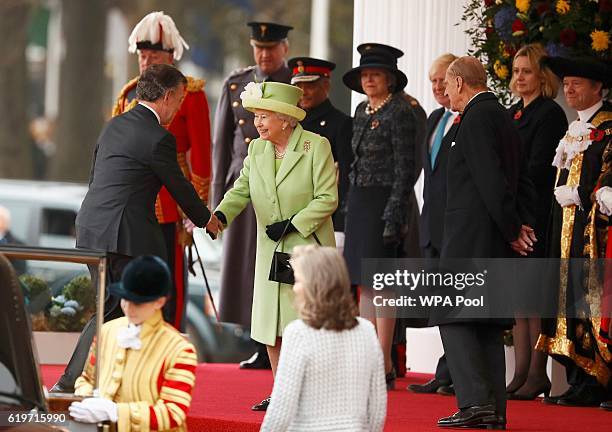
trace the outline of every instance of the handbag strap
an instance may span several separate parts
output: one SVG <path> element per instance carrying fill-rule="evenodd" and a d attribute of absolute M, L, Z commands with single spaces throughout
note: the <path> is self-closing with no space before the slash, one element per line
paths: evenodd
<path fill-rule="evenodd" d="M 291 223 L 292 219 L 296 216 L 294 214 L 289 220 L 289 221 L 284 228 L 280 238 L 276 244 L 273 253 L 276 253 L 279 246 L 282 240 L 285 235 L 288 228 Z M 322 245 L 317 236 L 316 233 L 312 234 L 316 242 L 319 246 L 323 246 Z"/>

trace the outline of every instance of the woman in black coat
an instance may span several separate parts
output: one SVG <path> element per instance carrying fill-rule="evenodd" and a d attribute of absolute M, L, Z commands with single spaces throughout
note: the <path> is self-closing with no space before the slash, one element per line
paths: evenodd
<path fill-rule="evenodd" d="M 360 65 L 347 72 L 343 78 L 345 85 L 353 90 L 366 95 L 368 99 L 357 106 L 353 122 L 352 147 L 354 157 L 349 174 L 349 187 L 345 225 L 345 240 L 344 253 L 352 284 L 360 288 L 360 314 L 372 321 L 375 326 L 384 356 L 387 387 L 394 388 L 396 373 L 392 366 L 391 351 L 396 319 L 375 313 L 372 301 L 372 291 L 361 278 L 361 260 L 365 258 L 398 258 L 401 254 L 404 237 L 408 231 L 407 220 L 409 199 L 415 179 L 414 160 L 416 121 L 408 103 L 404 99 L 401 92 L 407 84 L 407 78 L 397 67 L 397 59 L 404 54 L 400 50 L 383 44 L 367 43 L 356 48 L 361 55 Z"/>
<path fill-rule="evenodd" d="M 567 129 L 568 124 L 564 111 L 553 99 L 556 95 L 559 87 L 559 81 L 549 68 L 540 66 L 540 59 L 547 54 L 540 44 L 531 44 L 521 48 L 514 57 L 510 89 L 522 99 L 510 108 L 510 113 L 513 118 L 522 140 L 523 152 L 527 159 L 527 172 L 529 179 L 533 182 L 537 196 L 533 210 L 536 223 L 534 227 L 536 234 L 541 241 L 534 245 L 534 250 L 530 257 L 544 257 L 545 241 L 551 208 L 556 170 L 552 165 L 556 147 Z M 509 383 L 507 390 L 510 399 L 529 400 L 550 389 L 550 382 L 546 374 L 547 355 L 534 349 L 541 330 L 541 318 L 531 318 L 517 318 L 513 331 L 516 367 L 513 380 Z"/>

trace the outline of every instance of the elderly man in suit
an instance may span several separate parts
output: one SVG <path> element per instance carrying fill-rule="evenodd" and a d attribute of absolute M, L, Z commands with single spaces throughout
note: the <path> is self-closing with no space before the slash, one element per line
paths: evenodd
<path fill-rule="evenodd" d="M 136 92 L 138 105 L 126 113 L 113 118 L 102 131 L 95 148 L 88 190 L 76 219 L 77 247 L 108 251 L 108 278 L 110 282 L 119 282 L 124 267 L 135 257 L 141 255 L 153 255 L 167 259 L 164 236 L 155 216 L 155 199 L 163 184 L 193 223 L 216 234 L 221 226 L 216 217 L 212 215 L 191 184 L 184 176 L 177 161 L 175 138 L 162 124 L 167 124 L 177 112 L 184 98 L 186 79 L 177 69 L 168 64 L 151 65 L 140 77 Z M 53 389 L 55 391 L 72 392 L 75 381 L 82 371 L 95 328 L 93 318 L 84 329 L 76 349 L 63 375 Z M 105 307 L 105 320 L 121 317 L 118 298 L 108 296 Z M 93 281 L 97 278 L 96 268 L 90 267 Z"/>
<path fill-rule="evenodd" d="M 287 36 L 292 27 L 268 22 L 248 22 L 252 32 L 250 40 L 253 51 L 255 65 L 233 71 L 223 84 L 215 116 L 213 140 L 213 178 L 211 188 L 211 206 L 216 207 L 238 177 L 251 142 L 257 138 L 258 134 L 253 122 L 253 114 L 243 108 L 239 97 L 249 82 L 275 82 L 290 83 L 291 73 L 285 62 L 289 46 Z M 256 232 L 255 214 L 250 203 L 224 235 L 220 288 L 220 317 L 222 321 L 238 323 L 246 328 L 250 328 L 255 266 Z M 259 344 L 257 352 L 248 360 L 241 363 L 240 368 L 257 369 L 270 367 L 265 346 Z"/>
<path fill-rule="evenodd" d="M 450 99 L 450 108 L 461 113 L 460 121 L 449 150 L 447 165 L 447 200 L 444 218 L 444 233 L 441 252 L 441 259 L 474 258 L 500 258 L 512 256 L 512 248 L 526 252 L 530 248 L 525 240 L 530 229 L 523 225 L 523 218 L 517 204 L 521 171 L 521 141 L 508 113 L 486 86 L 486 73 L 482 64 L 474 57 L 465 56 L 456 60 L 448 67 L 445 78 L 446 92 Z M 505 429 L 506 420 L 505 367 L 503 331 L 512 325 L 512 318 L 464 319 L 439 316 L 433 310 L 432 322 L 439 325 L 445 353 L 455 388 L 459 411 L 438 421 L 439 427 L 485 427 L 491 429 Z"/>
<path fill-rule="evenodd" d="M 445 77 L 448 66 L 457 58 L 454 54 L 447 53 L 437 58 L 432 64 L 429 71 L 429 78 L 431 83 L 433 96 L 441 107 L 433 111 L 427 119 L 427 134 L 422 146 L 424 176 L 423 205 L 420 222 L 420 245 L 422 249 L 424 258 L 436 259 L 440 257 L 443 236 L 444 216 L 446 205 L 447 162 L 451 144 L 458 126 L 455 121 L 458 117 L 458 113 L 450 109 L 450 99 L 445 92 Z M 410 384 L 407 389 L 417 393 L 438 393 L 446 395 L 454 394 L 451 377 L 445 355 L 439 359 L 434 378 L 425 384 Z"/>

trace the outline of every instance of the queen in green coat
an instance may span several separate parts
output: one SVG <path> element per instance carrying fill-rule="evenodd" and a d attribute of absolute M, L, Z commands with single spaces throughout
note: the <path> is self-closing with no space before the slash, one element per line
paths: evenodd
<path fill-rule="evenodd" d="M 298 122 L 304 118 L 305 112 L 296 105 L 303 91 L 297 87 L 282 83 L 266 82 L 261 84 L 249 83 L 241 95 L 243 106 L 255 114 L 254 123 L 261 137 L 251 142 L 239 177 L 220 203 L 215 212 L 224 224 L 230 225 L 250 201 L 255 209 L 257 224 L 257 245 L 251 331 L 252 338 L 267 345 L 274 372 L 277 363 L 282 333 L 286 325 L 297 317 L 293 304 L 292 286 L 270 281 L 269 276 L 273 252 L 277 241 L 281 240 L 278 250 L 290 253 L 295 246 L 315 243 L 314 233 L 323 246 L 335 246 L 333 226 L 331 217 L 337 207 L 338 197 L 335 167 L 329 141 L 324 137 L 304 130 Z M 283 230 L 288 223 L 286 234 L 282 236 Z"/>

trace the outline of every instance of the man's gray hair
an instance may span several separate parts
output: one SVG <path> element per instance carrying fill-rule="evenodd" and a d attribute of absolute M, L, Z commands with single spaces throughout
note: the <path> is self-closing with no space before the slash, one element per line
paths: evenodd
<path fill-rule="evenodd" d="M 155 101 L 164 96 L 167 92 L 176 88 L 181 84 L 186 85 L 187 81 L 184 75 L 178 69 L 171 65 L 165 64 L 155 64 L 148 67 L 141 75 L 138 81 L 136 89 L 136 97 L 138 100 L 151 102 Z"/>
<path fill-rule="evenodd" d="M 296 127 L 298 123 L 297 119 L 289 115 L 281 113 L 275 112 L 276 116 L 282 121 L 286 121 L 292 129 Z"/>

